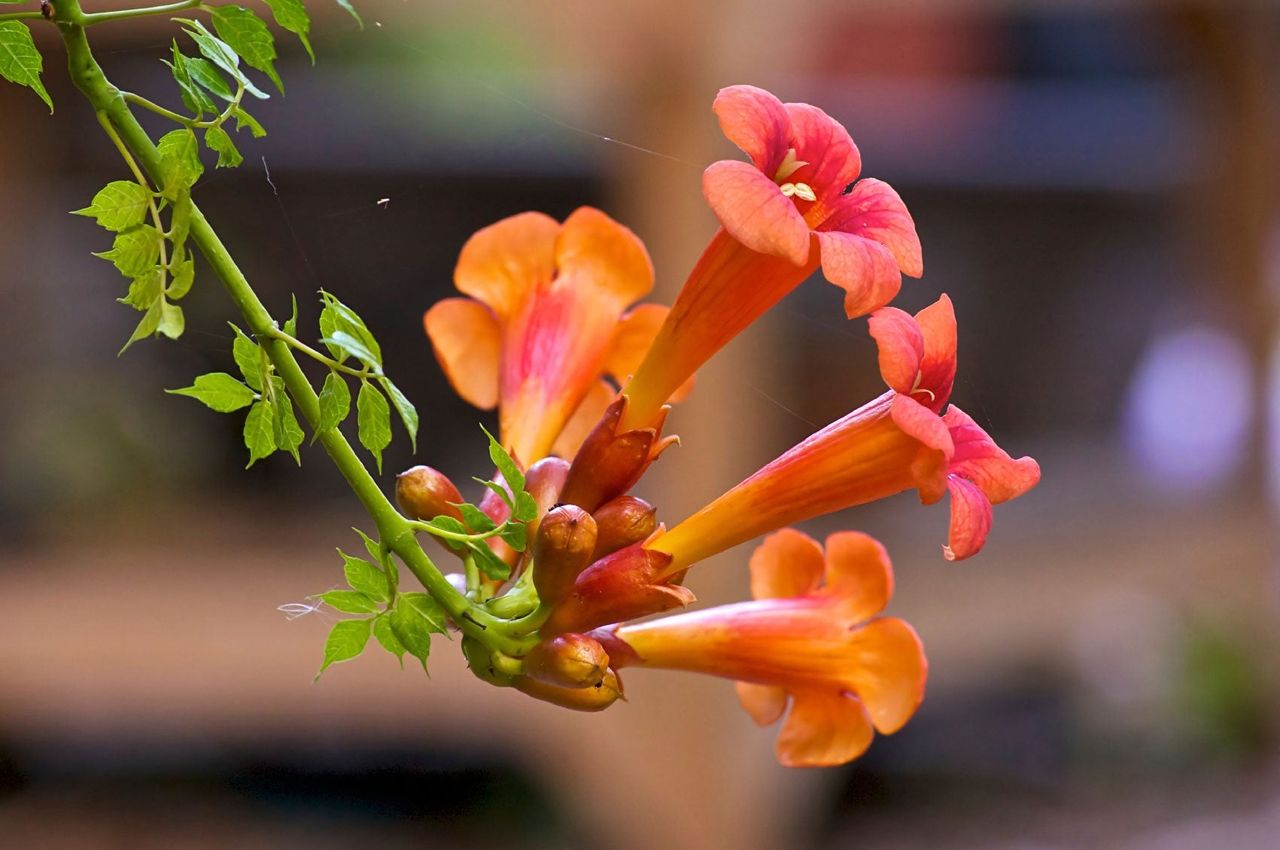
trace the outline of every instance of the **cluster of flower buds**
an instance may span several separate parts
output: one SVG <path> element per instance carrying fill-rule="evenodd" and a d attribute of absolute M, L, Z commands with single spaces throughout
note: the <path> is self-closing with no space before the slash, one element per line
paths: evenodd
<path fill-rule="evenodd" d="M 604 709 L 623 694 L 617 671 L 630 666 L 705 672 L 736 681 L 742 704 L 761 725 L 786 717 L 775 748 L 784 765 L 840 764 L 861 755 L 875 734 L 897 731 L 923 698 L 927 666 L 919 637 L 903 620 L 880 615 L 892 596 L 893 574 L 883 546 L 859 532 L 838 533 L 821 544 L 787 525 L 914 489 L 925 505 L 952 496 L 946 558 L 965 559 L 983 547 L 994 505 L 1023 494 L 1039 480 L 1035 460 L 1011 458 L 969 417 L 949 402 L 956 371 L 956 320 L 946 295 L 914 316 L 890 306 L 905 276 L 922 274 L 921 249 L 913 221 L 898 194 L 882 181 L 860 178 L 861 157 L 845 129 L 815 106 L 783 103 L 764 90 L 740 85 L 721 91 L 713 106 L 724 132 L 751 160 L 715 162 L 704 172 L 703 191 L 721 225 L 671 308 L 632 304 L 652 289 L 653 270 L 640 239 L 600 211 L 582 207 L 561 223 L 538 213 L 519 214 L 477 232 L 462 250 L 454 281 L 465 297 L 442 300 L 425 314 L 425 327 L 439 361 L 457 393 L 480 408 L 498 408 L 501 444 L 526 470 L 526 488 L 539 507 L 525 552 L 491 539 L 492 550 L 512 568 L 510 580 L 468 587 L 468 593 L 536 641 L 522 658 L 498 657 L 473 641 L 463 647 L 478 677 L 580 711 Z M 658 523 L 655 507 L 628 492 L 676 438 L 663 433 L 670 406 L 688 392 L 698 367 L 818 269 L 843 291 L 846 317 L 868 316 L 887 392 L 822 429 L 669 530 Z M 749 563 L 754 601 L 670 615 L 695 600 L 682 582 L 688 569 L 714 554 L 763 535 Z M 416 466 L 397 480 L 401 508 L 416 518 L 461 517 L 459 489 L 433 468 Z M 508 518 L 507 501 L 488 496 L 478 506 L 495 523 Z"/>

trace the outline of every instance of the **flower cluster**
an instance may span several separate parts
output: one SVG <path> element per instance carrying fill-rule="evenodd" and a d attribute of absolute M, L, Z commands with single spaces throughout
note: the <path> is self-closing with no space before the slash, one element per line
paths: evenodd
<path fill-rule="evenodd" d="M 744 707 L 762 725 L 787 716 L 777 740 L 777 758 L 789 766 L 833 765 L 856 758 L 877 732 L 893 733 L 910 718 L 923 696 L 927 666 L 920 639 L 904 620 L 879 616 L 892 595 L 893 573 L 883 546 L 860 532 L 835 533 L 822 545 L 787 525 L 914 489 L 926 505 L 950 494 L 951 518 L 944 556 L 958 561 L 980 551 L 991 527 L 992 506 L 1020 495 L 1038 483 L 1039 467 L 1031 458 L 1013 459 L 949 399 L 956 374 L 957 320 L 946 294 L 914 316 L 889 305 L 905 276 L 922 274 L 921 248 L 912 218 L 896 192 L 880 180 L 862 179 L 859 152 L 843 127 L 814 106 L 784 103 L 759 88 L 739 86 L 721 90 L 713 107 L 724 132 L 751 160 L 714 162 L 704 173 L 703 193 L 721 224 L 671 308 L 635 302 L 651 290 L 654 270 L 638 237 L 596 209 L 580 208 L 561 224 L 537 212 L 518 215 L 481 230 L 463 248 L 454 280 L 465 297 L 439 302 L 425 314 L 426 332 L 453 387 L 478 408 L 498 408 L 501 444 L 522 467 L 538 510 L 526 553 L 490 543 L 513 570 L 507 583 L 473 582 L 468 592 L 538 641 L 522 658 L 499 657 L 463 643 L 474 671 L 487 680 L 572 709 L 602 710 L 620 696 L 622 667 L 658 667 L 706 673 L 734 680 Z M 887 392 L 820 430 L 669 530 L 658 523 L 656 508 L 628 492 L 675 438 L 663 434 L 668 413 L 704 362 L 818 269 L 843 291 L 846 317 L 868 316 Z M 754 601 L 636 621 L 688 605 L 695 597 L 682 583 L 688 569 L 713 555 L 764 535 L 749 564 Z M 434 469 L 418 468 L 419 500 L 401 500 L 420 520 L 457 512 L 458 490 Z M 506 519 L 501 499 L 480 506 L 494 522 Z"/>

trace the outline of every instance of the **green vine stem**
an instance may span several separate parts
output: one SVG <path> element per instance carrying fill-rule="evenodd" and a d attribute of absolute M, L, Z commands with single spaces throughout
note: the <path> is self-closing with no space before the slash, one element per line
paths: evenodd
<path fill-rule="evenodd" d="M 203 0 L 185 0 L 179 2 L 151 7 L 147 7 L 91 13 L 82 13 L 77 23 L 82 26 L 87 26 L 100 23 L 144 17 L 165 15 L 194 8 L 203 8 Z M 63 17 L 59 8 L 58 18 Z M 78 8 L 78 0 L 74 5 Z M 65 4 L 59 3 L 60 7 Z"/>
<path fill-rule="evenodd" d="M 463 633 L 497 652 L 518 656 L 524 655 L 536 640 L 513 635 L 508 621 L 500 619 L 455 589 L 425 553 L 416 537 L 414 525 L 397 511 L 339 430 L 335 428 L 319 433 L 320 443 L 374 521 L 383 543 L 395 553 L 443 608 Z M 109 82 L 92 53 L 84 26 L 121 17 L 158 14 L 157 9 L 85 15 L 78 0 L 59 0 L 54 17 L 67 50 L 69 73 L 75 85 L 109 124 L 142 170 L 156 179 L 160 158 L 154 143 L 132 113 L 121 91 Z M 275 367 L 306 420 L 314 427 L 320 420 L 319 398 L 275 322 L 202 212 L 192 204 L 190 234 Z M 189 8 L 200 4 L 191 1 L 172 8 Z"/>

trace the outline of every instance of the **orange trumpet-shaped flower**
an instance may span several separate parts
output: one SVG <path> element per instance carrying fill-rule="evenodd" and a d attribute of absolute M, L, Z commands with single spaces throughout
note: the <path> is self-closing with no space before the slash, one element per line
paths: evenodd
<path fill-rule="evenodd" d="M 905 725 L 923 699 L 928 666 L 920 640 L 912 628 L 901 619 L 877 617 L 891 598 L 893 583 L 891 566 L 883 547 L 868 536 L 850 531 L 829 536 L 825 550 L 814 540 L 789 528 L 768 537 L 750 558 L 754 601 L 667 617 L 640 624 L 612 626 L 592 633 L 607 650 L 613 667 L 640 666 L 701 672 L 736 680 L 741 703 L 760 725 L 772 724 L 792 705 L 776 743 L 777 758 L 787 766 L 828 766 L 847 762 L 863 754 L 877 731 L 888 735 Z"/>
<path fill-rule="evenodd" d="M 722 226 L 693 270 L 648 353 L 625 391 L 631 401 L 622 427 L 635 429 L 647 425 L 670 395 L 711 356 L 821 266 L 826 278 L 846 291 L 845 310 L 850 319 L 888 303 L 899 291 L 902 273 L 918 278 L 922 273 L 921 246 L 911 217 L 897 193 L 881 180 L 859 179 L 861 156 L 846 130 L 822 111 L 808 104 L 784 103 L 768 92 L 748 85 L 722 89 L 713 106 L 724 134 L 751 158 L 751 162 L 719 161 L 705 169 L 703 193 Z"/>
<path fill-rule="evenodd" d="M 522 213 L 478 231 L 463 247 L 455 272 L 455 284 L 468 298 L 450 298 L 436 304 L 424 315 L 424 324 L 438 359 L 454 389 L 467 401 L 483 409 L 499 408 L 501 443 L 525 465 L 553 453 L 570 458 L 617 393 L 601 376 L 607 374 L 620 381 L 632 374 L 666 315 L 667 308 L 649 303 L 623 312 L 653 288 L 653 268 L 642 242 L 629 230 L 597 210 L 583 206 L 561 224 L 541 213 Z"/>

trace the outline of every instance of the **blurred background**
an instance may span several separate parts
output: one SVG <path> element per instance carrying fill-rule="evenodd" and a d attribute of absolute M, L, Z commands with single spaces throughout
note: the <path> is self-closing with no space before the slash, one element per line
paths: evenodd
<path fill-rule="evenodd" d="M 905 283 L 898 305 L 915 310 L 947 291 L 960 317 L 960 376 L 954 398 L 1014 454 L 1039 458 L 1044 480 L 1029 496 L 1000 508 L 985 552 L 963 565 L 941 559 L 948 511 L 904 496 L 806 525 L 813 535 L 854 527 L 881 537 L 894 557 L 900 587 L 890 610 L 915 624 L 931 657 L 930 693 L 911 724 L 844 769 L 788 772 L 773 762 L 773 730 L 756 730 L 725 682 L 641 669 L 627 679 L 629 701 L 597 716 L 566 713 L 471 679 L 455 646 L 438 639 L 430 678 L 376 650 L 311 682 L 332 614 L 287 618 L 276 609 L 341 582 L 335 547 L 359 547 L 351 525 L 369 525 L 321 453 L 307 450 L 301 470 L 279 455 L 245 472 L 239 420 L 160 392 L 229 366 L 229 301 L 201 267 L 181 342 L 146 342 L 115 358 L 135 319 L 114 269 L 88 255 L 110 243 L 91 221 L 66 215 L 125 171 L 65 77 L 60 44 L 38 25 L 54 116 L 28 91 L 0 85 L 0 354 L 0 601 L 0 847 L 75 848 L 451 847 L 1274 848 L 1280 840 L 1276 514 L 1280 504 L 1280 190 L 1276 173 L 1280 8 L 1269 2 L 667 2 L 361 2 L 364 32 L 338 7 L 312 2 L 315 68 L 291 37 L 278 38 L 287 93 L 254 110 L 270 135 L 242 143 L 244 166 L 207 174 L 197 197 L 265 300 L 282 317 L 298 292 L 304 328 L 315 326 L 315 290 L 330 288 L 367 318 L 424 421 L 416 457 L 397 433 L 386 471 L 429 462 L 461 481 L 486 471 L 476 421 L 492 422 L 450 393 L 420 329 L 423 310 L 452 291 L 453 260 L 474 229 L 528 208 L 562 217 L 583 203 L 601 206 L 646 240 L 659 272 L 655 299 L 669 303 L 715 226 L 698 188 L 704 164 L 738 154 L 721 137 L 709 107 L 718 87 L 747 81 L 822 107 L 846 124 L 862 150 L 865 173 L 894 184 L 914 214 L 925 249 L 926 277 Z M 845 322 L 838 290 L 815 278 L 715 358 L 670 424 L 683 438 L 642 485 L 668 524 L 685 516 L 798 440 L 882 391 L 864 321 Z M 97 54 L 115 83 L 172 105 L 176 98 L 162 66 L 173 25 L 150 20 L 95 28 Z M 746 546 L 694 570 L 689 583 L 705 603 L 747 594 Z"/>

